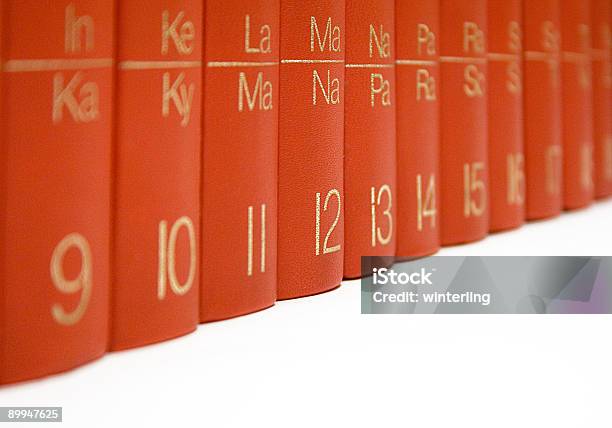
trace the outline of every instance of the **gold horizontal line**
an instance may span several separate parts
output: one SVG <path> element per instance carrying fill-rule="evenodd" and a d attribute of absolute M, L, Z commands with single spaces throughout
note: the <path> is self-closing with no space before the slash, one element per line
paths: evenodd
<path fill-rule="evenodd" d="M 113 58 L 97 58 L 95 59 L 46 59 L 24 60 L 10 60 L 5 62 L 2 68 L 4 72 L 12 73 L 23 72 L 51 71 L 78 70 L 108 68 L 113 66 Z"/>
<path fill-rule="evenodd" d="M 142 61 L 126 60 L 128 61 L 123 61 L 118 64 L 118 68 L 124 70 L 148 70 L 163 69 L 186 68 L 197 68 L 202 67 L 202 61 Z"/>
<path fill-rule="evenodd" d="M 520 56 L 519 54 L 507 53 L 501 53 L 489 52 L 487 55 L 488 60 L 493 61 L 515 61 L 520 60 Z"/>
<path fill-rule="evenodd" d="M 320 60 L 314 59 L 309 60 L 307 59 L 283 59 L 282 61 L 281 59 L 281 64 L 314 64 L 325 63 L 340 64 L 345 62 L 344 60 L 328 59 L 318 59 Z"/>
<path fill-rule="evenodd" d="M 531 61 L 559 61 L 559 52 L 531 51 L 524 51 L 524 59 Z"/>
<path fill-rule="evenodd" d="M 419 65 L 430 66 L 434 66 L 438 65 L 438 61 L 432 60 L 426 60 L 406 59 L 400 59 L 396 60 L 396 65 Z"/>
<path fill-rule="evenodd" d="M 577 52 L 563 51 L 562 54 L 562 60 L 565 62 L 582 62 L 587 61 L 590 59 L 588 55 L 584 53 Z"/>
<path fill-rule="evenodd" d="M 346 64 L 345 67 L 348 68 L 392 68 L 396 65 L 394 64 Z"/>
<path fill-rule="evenodd" d="M 244 67 L 263 67 L 274 66 L 280 64 L 277 62 L 257 62 L 255 61 L 251 62 L 229 61 L 212 61 L 207 63 L 207 67 L 212 68 L 221 68 Z"/>
<path fill-rule="evenodd" d="M 449 63 L 477 63 L 482 64 L 486 63 L 486 58 L 482 57 L 472 57 L 452 56 L 441 56 L 440 58 L 440 62 Z"/>

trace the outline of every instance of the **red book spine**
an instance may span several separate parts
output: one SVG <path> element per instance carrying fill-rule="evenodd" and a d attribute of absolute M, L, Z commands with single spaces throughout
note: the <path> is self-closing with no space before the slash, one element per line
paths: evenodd
<path fill-rule="evenodd" d="M 594 139 L 595 177 L 595 194 L 598 199 L 612 195 L 612 59 L 611 55 L 612 45 L 612 29 L 611 25 L 612 15 L 612 3 L 608 0 L 591 0 L 592 32 L 592 42 L 593 52 L 592 56 L 593 78 Z"/>
<path fill-rule="evenodd" d="M 498 231 L 519 227 L 525 220 L 525 181 L 523 139 L 522 60 L 522 23 L 521 0 L 488 0 L 488 66 L 489 164 L 490 202 L 490 231 Z"/>
<path fill-rule="evenodd" d="M 443 246 L 477 240 L 486 237 L 489 220 L 487 148 L 487 87 L 486 39 L 487 17 L 486 0 L 441 0 L 441 7 L 441 133 L 441 144 L 440 163 L 442 196 L 441 238 Z"/>
<path fill-rule="evenodd" d="M 524 80 L 524 137 L 526 160 L 525 170 L 527 183 L 526 196 L 527 218 L 532 220 L 551 217 L 560 214 L 562 207 L 562 158 L 561 135 L 561 93 L 559 57 L 560 51 L 560 0 L 544 0 L 537 2 L 523 0 L 524 52 L 523 76 Z"/>
<path fill-rule="evenodd" d="M 2 225 L 0 287 L 2 296 L 0 358 L 0 383 L 8 383 L 63 371 L 101 356 L 106 350 L 108 331 L 111 139 L 111 123 L 113 35 L 113 2 L 89 0 L 28 1 L 2 0 L 1 33 L 3 48 L 0 137 L 2 141 L 1 162 L 0 220 Z"/>
<path fill-rule="evenodd" d="M 343 274 L 344 225 L 343 204 L 344 59 L 345 2 L 341 0 L 281 0 L 281 40 L 279 146 L 278 299 L 311 295 L 331 289 L 339 285 Z"/>
<path fill-rule="evenodd" d="M 397 226 L 397 255 L 402 258 L 423 256 L 436 252 L 440 246 L 440 229 L 439 202 L 440 196 L 438 163 L 439 149 L 439 90 L 440 86 L 439 65 L 439 2 L 435 0 L 400 0 L 395 3 L 396 20 L 397 64 L 396 68 L 397 90 L 397 202 L 398 219 Z"/>
<path fill-rule="evenodd" d="M 396 248 L 396 117 L 395 103 L 394 0 L 346 0 L 346 42 L 344 160 L 345 220 L 344 277 L 356 278 L 362 275 L 361 256 L 394 257 Z"/>
<path fill-rule="evenodd" d="M 591 203 L 594 197 L 593 166 L 593 128 L 592 79 L 590 63 L 591 46 L 590 23 L 590 2 L 583 0 L 561 0 L 561 20 L 562 64 L 561 68 L 562 90 L 563 151 L 564 155 L 563 168 L 563 188 L 564 208 L 569 209 L 581 208 Z"/>
<path fill-rule="evenodd" d="M 199 200 L 201 121 L 202 2 L 194 0 L 169 1 L 157 0 L 147 2 L 146 9 L 140 1 L 124 0 L 118 3 L 118 34 L 116 154 L 114 176 L 114 230 L 112 255 L 114 263 L 113 277 L 111 347 L 115 350 L 129 348 L 168 339 L 194 330 L 198 324 L 199 254 Z"/>
<path fill-rule="evenodd" d="M 209 321 L 227 318 L 259 310 L 273 305 L 276 297 L 277 184 L 278 98 L 279 24 L 280 4 L 278 0 L 251 0 L 234 3 L 221 0 L 206 1 L 205 49 L 207 65 L 205 75 L 204 135 L 202 193 L 203 207 L 202 270 L 204 274 L 201 290 L 200 321 Z"/>

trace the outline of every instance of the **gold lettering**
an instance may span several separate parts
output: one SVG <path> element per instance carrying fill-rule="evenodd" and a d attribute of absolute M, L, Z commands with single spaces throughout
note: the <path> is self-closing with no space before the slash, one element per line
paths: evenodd
<path fill-rule="evenodd" d="M 436 227 L 436 219 L 437 215 L 436 200 L 436 180 L 434 174 L 430 175 L 426 191 L 424 193 L 423 178 L 419 173 L 416 178 L 417 194 L 417 230 L 420 232 L 424 230 L 424 220 L 428 218 L 430 219 L 430 227 L 434 230 Z"/>
<path fill-rule="evenodd" d="M 423 53 L 423 49 L 427 55 L 435 55 L 436 51 L 436 40 L 435 33 L 425 24 L 417 24 L 417 50 L 419 55 Z"/>
<path fill-rule="evenodd" d="M 93 285 L 93 272 L 91 248 L 88 242 L 84 236 L 78 233 L 71 233 L 63 238 L 53 251 L 50 263 L 50 271 L 51 279 L 56 289 L 64 294 L 71 294 L 81 291 L 80 299 L 76 307 L 72 312 L 68 312 L 59 304 L 54 304 L 51 308 L 52 317 L 59 325 L 70 326 L 77 324 L 83 317 L 87 309 L 91 296 Z M 65 277 L 63 266 L 64 257 L 71 248 L 77 249 L 81 257 L 81 270 L 75 279 L 70 280 Z"/>
<path fill-rule="evenodd" d="M 170 113 L 170 101 L 172 101 L 177 111 L 182 118 L 181 122 L 181 126 L 185 127 L 189 124 L 191 115 L 193 100 L 195 92 L 195 86 L 192 82 L 188 87 L 184 82 L 185 78 L 185 73 L 181 72 L 175 81 L 170 86 L 170 73 L 166 72 L 163 76 L 162 109 L 162 117 L 168 117 Z"/>
<path fill-rule="evenodd" d="M 507 66 L 507 76 L 506 87 L 509 92 L 513 94 L 520 94 L 522 89 L 522 74 L 521 67 L 518 61 L 510 61 Z"/>
<path fill-rule="evenodd" d="M 168 222 L 164 220 L 159 223 L 158 250 L 159 263 L 158 268 L 158 288 L 157 296 L 159 300 L 164 300 L 166 296 L 167 283 L 169 279 L 171 291 L 178 296 L 185 295 L 191 288 L 194 282 L 197 266 L 196 241 L 195 229 L 191 218 L 184 216 L 175 221 L 171 227 L 169 237 L 168 234 Z M 183 227 L 186 230 L 189 242 L 189 271 L 188 276 L 185 282 L 181 284 L 176 273 L 176 246 L 179 232 Z"/>
<path fill-rule="evenodd" d="M 247 276 L 253 276 L 253 259 L 254 223 L 253 219 L 254 215 L 254 206 L 248 206 L 247 211 Z M 260 273 L 266 273 L 266 204 L 261 204 L 260 221 L 260 253 L 261 251 L 260 260 Z"/>
<path fill-rule="evenodd" d="M 64 106 L 67 109 L 74 121 L 78 123 L 82 122 L 86 123 L 91 122 L 99 118 L 99 90 L 98 85 L 94 82 L 86 82 L 81 85 L 83 78 L 83 72 L 77 72 L 72 78 L 68 84 L 64 87 L 64 75 L 61 73 L 55 73 L 53 81 L 53 102 L 52 117 L 53 123 L 60 123 L 63 119 Z M 75 94 L 80 85 L 77 98 Z"/>
<path fill-rule="evenodd" d="M 560 65 L 557 57 L 560 51 L 560 33 L 551 21 L 543 21 L 541 28 L 541 40 L 542 48 L 549 53 L 553 54 L 548 61 L 548 65 L 551 76 L 551 85 L 555 88 L 559 87 L 560 83 Z"/>
<path fill-rule="evenodd" d="M 253 111 L 256 107 L 260 110 L 268 111 L 273 108 L 272 102 L 273 98 L 272 93 L 272 82 L 263 80 L 263 72 L 258 72 L 256 82 L 252 93 L 250 92 L 246 73 L 241 72 L 239 76 L 239 90 L 238 109 L 240 112 L 244 111 L 244 100 L 246 96 L 246 102 L 249 110 Z"/>
<path fill-rule="evenodd" d="M 378 35 L 377 35 L 375 27 L 371 24 L 370 25 L 369 50 L 370 59 L 372 58 L 374 53 L 374 46 L 376 46 L 377 51 L 380 58 L 387 58 L 391 56 L 391 40 L 389 32 L 384 32 L 382 23 L 380 26 L 380 39 Z"/>
<path fill-rule="evenodd" d="M 507 203 L 510 205 L 518 205 L 520 206 L 524 204 L 525 186 L 524 159 L 523 153 L 512 153 L 507 156 Z"/>
<path fill-rule="evenodd" d="M 541 34 L 542 38 L 541 40 L 542 46 L 545 50 L 550 52 L 555 53 L 559 52 L 560 48 L 560 33 L 556 28 L 553 22 L 549 21 L 543 21 L 541 29 Z"/>
<path fill-rule="evenodd" d="M 82 51 L 82 42 L 81 37 L 85 35 L 85 52 L 91 52 L 94 48 L 94 22 L 92 17 L 86 15 L 78 17 L 76 14 L 76 9 L 73 2 L 66 7 L 65 14 L 65 52 L 68 53 L 75 54 Z"/>
<path fill-rule="evenodd" d="M 383 73 L 371 73 L 371 106 L 374 107 L 375 105 L 376 96 L 381 94 L 381 102 L 382 106 L 387 107 L 391 105 L 391 91 L 390 84 L 389 80 L 384 79 Z"/>
<path fill-rule="evenodd" d="M 246 14 L 245 17 L 245 53 L 271 53 L 271 27 L 266 24 L 261 26 L 259 33 L 261 37 L 257 47 L 252 47 L 251 42 L 250 15 Z"/>
<path fill-rule="evenodd" d="M 434 76 L 431 76 L 427 69 L 418 69 L 416 73 L 416 97 L 417 101 L 421 101 L 423 99 L 426 101 L 434 101 L 437 99 L 436 90 L 436 84 Z"/>
<path fill-rule="evenodd" d="M 516 61 L 510 61 L 507 66 L 507 76 L 506 87 L 509 92 L 513 94 L 520 94 L 522 90 L 522 72 L 520 63 L 517 59 Z M 521 53 L 522 49 L 522 31 L 519 23 L 515 21 L 511 21 L 508 26 L 508 34 L 509 38 L 508 45 L 509 50 L 517 55 Z"/>
<path fill-rule="evenodd" d="M 580 179 L 583 190 L 589 191 L 593 188 L 594 184 L 593 169 L 594 171 L 593 147 L 589 145 L 584 144 L 581 148 L 581 161 L 580 166 L 581 168 Z"/>
<path fill-rule="evenodd" d="M 195 26 L 193 22 L 188 20 L 183 22 L 185 15 L 184 11 L 179 12 L 176 18 L 170 23 L 170 12 L 166 10 L 162 12 L 162 30 L 161 39 L 162 43 L 161 48 L 161 52 L 163 55 L 167 55 L 169 51 L 170 40 L 172 40 L 179 54 L 184 55 L 188 55 L 193 52 L 194 46 L 192 42 L 195 38 Z"/>
<path fill-rule="evenodd" d="M 329 248 L 328 242 L 341 218 L 341 197 L 340 192 L 336 189 L 331 189 L 326 195 L 323 206 L 323 212 L 327 212 L 331 197 L 337 199 L 337 208 L 336 215 L 325 237 L 323 244 L 322 255 L 329 254 L 340 251 L 341 247 L 340 243 Z M 321 209 L 321 193 L 317 192 L 316 197 L 315 224 L 315 255 L 317 256 L 321 255 L 320 234 L 321 230 L 321 218 L 322 214 Z"/>
<path fill-rule="evenodd" d="M 522 33 L 520 24 L 516 21 L 511 21 L 508 26 L 508 32 L 509 38 L 508 47 L 511 52 L 516 53 L 521 53 L 522 47 Z"/>
<path fill-rule="evenodd" d="M 482 97 L 484 93 L 482 86 L 485 80 L 485 76 L 483 72 L 481 72 L 477 66 L 473 64 L 467 65 L 464 70 L 464 76 L 465 82 L 463 86 L 466 95 L 471 98 L 478 97 Z"/>
<path fill-rule="evenodd" d="M 315 38 L 319 49 L 323 53 L 326 49 L 332 52 L 341 52 L 341 32 L 340 27 L 336 25 L 332 26 L 332 22 L 331 17 L 327 18 L 324 36 L 322 41 L 317 21 L 315 17 L 311 16 L 310 46 L 311 52 L 315 52 Z"/>
<path fill-rule="evenodd" d="M 561 147 L 557 145 L 553 145 L 548 147 L 546 151 L 546 189 L 548 194 L 553 195 L 558 195 L 561 193 L 562 181 L 562 151 Z"/>
<path fill-rule="evenodd" d="M 476 23 L 472 22 L 465 22 L 463 28 L 463 48 L 464 52 L 468 53 L 472 52 L 477 54 L 481 54 L 485 52 L 485 41 L 484 32 L 480 29 Z"/>
<path fill-rule="evenodd" d="M 336 105 L 340 103 L 340 80 L 337 78 L 331 79 L 331 74 L 330 70 L 327 70 L 327 82 L 326 89 L 317 71 L 313 69 L 313 105 L 317 105 L 317 87 L 319 87 L 326 102 L 328 104 Z"/>
<path fill-rule="evenodd" d="M 371 244 L 375 248 L 378 242 L 382 246 L 388 245 L 392 239 L 393 233 L 393 215 L 392 211 L 393 205 L 393 200 L 391 188 L 388 184 L 383 184 L 376 193 L 376 187 L 371 187 L 371 217 L 372 229 Z M 387 202 L 386 207 L 382 214 L 387 220 L 387 234 L 383 235 L 381 227 L 377 225 L 376 208 L 381 206 L 382 197 L 385 193 L 387 196 Z"/>
<path fill-rule="evenodd" d="M 486 173 L 485 168 L 485 164 L 482 162 L 475 162 L 471 164 L 468 163 L 464 164 L 464 216 L 467 218 L 474 216 L 475 217 L 479 217 L 483 215 L 486 209 L 487 203 L 487 192 L 485 182 L 482 176 Z M 477 203 L 475 196 L 475 194 L 479 195 Z"/>

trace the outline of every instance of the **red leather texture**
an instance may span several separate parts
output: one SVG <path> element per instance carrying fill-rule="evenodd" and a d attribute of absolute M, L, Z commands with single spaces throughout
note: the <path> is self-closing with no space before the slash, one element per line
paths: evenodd
<path fill-rule="evenodd" d="M 0 160 L 0 219 L 2 233 L 0 243 L 0 291 L 2 309 L 0 313 L 0 383 L 14 382 L 67 370 L 100 356 L 106 351 L 108 332 L 110 191 L 111 155 L 111 124 L 113 33 L 113 5 L 111 1 L 69 0 L 2 0 L 1 11 L 2 74 L 0 138 L 2 142 Z"/>
<path fill-rule="evenodd" d="M 145 9 L 140 1 L 125 0 L 118 3 L 118 60 L 114 191 L 115 195 L 114 212 L 112 323 L 111 348 L 115 350 L 134 347 L 175 337 L 194 330 L 198 324 L 199 254 L 199 222 L 200 136 L 202 33 L 202 2 L 191 0 L 172 1 L 164 0 L 148 1 Z"/>
<path fill-rule="evenodd" d="M 564 167 L 563 193 L 565 209 L 581 208 L 590 204 L 594 197 L 593 166 L 593 127 L 592 78 L 590 61 L 591 47 L 590 2 L 582 0 L 561 0 L 561 17 L 562 65 L 561 69 L 562 87 L 562 108 Z"/>
<path fill-rule="evenodd" d="M 342 279 L 344 242 L 343 155 L 345 27 L 345 2 L 336 0 L 281 0 L 280 124 L 279 128 L 278 299 L 284 299 L 315 294 L 337 287 Z"/>
<path fill-rule="evenodd" d="M 396 132 L 394 4 L 394 0 L 346 0 L 346 48 L 344 158 L 345 226 L 344 277 L 355 278 L 361 276 L 361 256 L 394 257 L 396 247 Z"/>
<path fill-rule="evenodd" d="M 560 214 L 562 207 L 562 168 L 561 111 L 560 54 L 560 0 L 544 0 L 537 2 L 523 0 L 524 50 L 524 94 L 524 141 L 525 145 L 527 189 L 526 198 L 527 218 L 531 220 L 548 218 Z"/>
<path fill-rule="evenodd" d="M 608 0 L 591 0 L 592 38 L 593 53 L 592 58 L 593 82 L 594 153 L 595 165 L 595 196 L 599 198 L 607 197 L 612 195 L 612 56 L 612 3 Z"/>
<path fill-rule="evenodd" d="M 424 256 L 436 252 L 440 246 L 440 180 L 438 164 L 439 146 L 440 83 L 439 66 L 439 2 L 435 0 L 399 0 L 395 2 L 396 21 L 396 44 L 397 116 L 397 253 L 400 258 Z"/>
<path fill-rule="evenodd" d="M 203 204 L 202 231 L 202 281 L 200 307 L 200 321 L 210 321 L 232 317 L 265 308 L 274 304 L 276 298 L 277 178 L 278 93 L 279 25 L 280 4 L 278 0 L 251 0 L 235 3 L 219 0 L 208 0 L 206 4 L 206 25 L 205 53 L 207 64 L 205 78 L 204 135 L 202 197 Z"/>
<path fill-rule="evenodd" d="M 490 231 L 497 231 L 515 228 L 523 224 L 525 217 L 525 159 L 523 147 L 522 50 L 522 14 L 521 0 L 488 0 L 488 83 L 489 157 L 490 171 L 489 175 L 490 185 Z"/>
<path fill-rule="evenodd" d="M 486 0 L 441 0 L 441 33 L 441 147 L 440 158 L 441 180 L 441 237 L 443 246 L 468 242 L 483 238 L 487 235 L 489 220 L 487 138 L 487 84 L 486 41 L 487 15 Z"/>

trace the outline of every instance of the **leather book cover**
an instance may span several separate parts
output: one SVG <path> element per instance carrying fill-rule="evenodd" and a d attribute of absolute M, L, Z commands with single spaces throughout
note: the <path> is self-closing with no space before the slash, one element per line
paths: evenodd
<path fill-rule="evenodd" d="M 219 0 L 207 0 L 205 14 L 205 56 L 203 169 L 202 192 L 202 278 L 200 308 L 200 320 L 204 322 L 233 317 L 272 306 L 276 298 L 277 186 L 277 165 L 279 73 L 280 5 L 279 0 L 249 0 L 235 3 Z"/>
<path fill-rule="evenodd" d="M 440 179 L 438 163 L 439 151 L 440 81 L 439 66 L 439 2 L 435 0 L 399 0 L 395 2 L 396 48 L 397 116 L 397 257 L 404 258 L 424 256 L 436 252 L 440 246 Z"/>
<path fill-rule="evenodd" d="M 525 168 L 527 185 L 526 194 L 527 219 L 532 220 L 548 218 L 559 215 L 562 209 L 562 177 L 561 104 L 560 49 L 560 0 L 544 0 L 537 2 L 523 0 L 524 49 L 523 58 L 523 75 Z"/>
<path fill-rule="evenodd" d="M 115 350 L 135 347 L 172 338 L 193 331 L 198 323 L 199 266 L 200 170 L 201 118 L 202 2 L 194 0 L 169 1 L 157 0 L 147 2 L 146 9 L 140 1 L 125 0 L 118 2 L 118 25 L 115 162 L 114 169 L 114 204 L 111 348 Z"/>
<path fill-rule="evenodd" d="M 345 0 L 281 0 L 281 41 L 279 133 L 278 242 L 278 299 L 284 299 L 312 295 L 335 288 L 340 284 L 343 272 L 344 232 L 343 161 L 345 42 Z"/>
<path fill-rule="evenodd" d="M 108 329 L 111 145 L 114 5 L 112 1 L 78 0 L 1 0 L 1 16 L 2 70 L 0 139 L 2 143 L 0 174 L 0 219 L 2 226 L 0 245 L 0 293 L 2 309 L 0 313 L 0 383 L 9 383 L 64 371 L 101 356 L 107 349 Z"/>
<path fill-rule="evenodd" d="M 600 198 L 612 196 L 612 54 L 612 3 L 608 0 L 591 0 L 592 34 L 593 107 L 595 183 L 595 197 Z"/>
<path fill-rule="evenodd" d="M 396 214 L 396 132 L 395 65 L 394 0 L 346 0 L 346 42 L 344 155 L 345 229 L 344 278 L 358 278 L 362 275 L 361 256 L 374 256 L 390 260 L 396 253 L 396 225 L 398 220 Z"/>
<path fill-rule="evenodd" d="M 521 0 L 488 0 L 488 85 L 489 143 L 490 225 L 490 231 L 499 231 L 519 227 L 525 221 L 525 160 L 523 142 L 522 27 Z"/>
<path fill-rule="evenodd" d="M 561 37 L 562 55 L 561 59 L 563 152 L 563 196 L 565 209 L 575 209 L 584 207 L 590 204 L 594 198 L 593 153 L 594 149 L 593 138 L 593 91 L 590 57 L 591 49 L 590 2 L 582 0 L 561 0 Z"/>
<path fill-rule="evenodd" d="M 486 0 L 441 0 L 441 12 L 440 68 L 441 72 L 441 144 L 440 149 L 441 197 L 441 239 L 443 245 L 458 244 L 482 239 L 487 235 L 489 227 L 489 204 L 487 132 L 487 13 Z"/>

